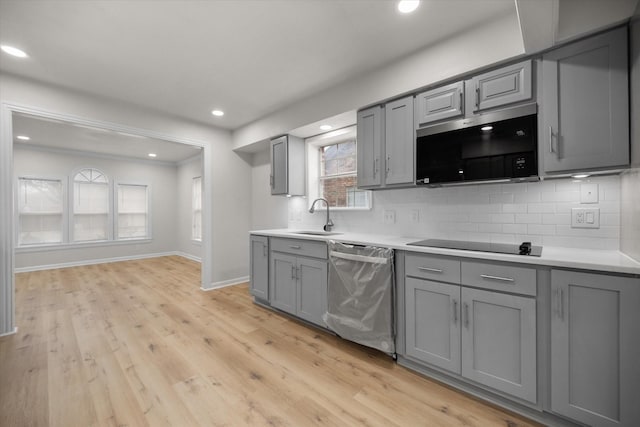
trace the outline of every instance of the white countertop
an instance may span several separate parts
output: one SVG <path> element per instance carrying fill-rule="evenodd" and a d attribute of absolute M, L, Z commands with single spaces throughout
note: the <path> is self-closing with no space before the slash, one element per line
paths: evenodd
<path fill-rule="evenodd" d="M 339 242 L 384 247 L 407 251 L 432 254 L 453 256 L 477 259 L 535 265 L 617 273 L 640 275 L 640 263 L 636 261 L 619 251 L 583 249 L 543 246 L 541 257 L 493 253 L 473 251 L 435 248 L 429 247 L 409 246 L 408 243 L 425 239 L 428 237 L 405 237 L 345 232 L 333 235 L 314 235 L 298 234 L 292 229 L 251 230 L 250 234 L 277 237 L 294 238 L 308 240 L 325 241 L 334 240 Z"/>

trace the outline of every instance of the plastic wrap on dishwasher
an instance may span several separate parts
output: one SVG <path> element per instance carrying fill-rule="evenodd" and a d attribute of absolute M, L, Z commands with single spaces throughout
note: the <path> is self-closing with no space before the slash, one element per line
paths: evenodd
<path fill-rule="evenodd" d="M 323 318 L 328 327 L 342 338 L 391 354 L 395 354 L 394 301 L 394 283 L 393 249 L 352 245 L 329 241 L 329 274 L 327 311 Z"/>

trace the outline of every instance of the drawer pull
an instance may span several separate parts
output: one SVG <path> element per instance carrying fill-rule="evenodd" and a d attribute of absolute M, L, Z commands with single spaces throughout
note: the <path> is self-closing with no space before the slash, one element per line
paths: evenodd
<path fill-rule="evenodd" d="M 289 245 L 289 248 L 294 249 L 301 249 L 301 246 L 297 245 Z"/>
<path fill-rule="evenodd" d="M 514 279 L 512 278 L 503 277 L 488 275 L 482 274 L 479 276 L 485 279 L 502 281 L 509 282 L 514 282 Z"/>
<path fill-rule="evenodd" d="M 444 270 L 440 269 L 425 267 L 418 267 L 418 270 L 423 271 L 438 273 L 443 273 L 443 271 Z"/>

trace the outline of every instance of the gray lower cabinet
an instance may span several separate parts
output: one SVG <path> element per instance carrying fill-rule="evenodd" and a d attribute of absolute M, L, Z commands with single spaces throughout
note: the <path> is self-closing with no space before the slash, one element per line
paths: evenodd
<path fill-rule="evenodd" d="M 269 299 L 268 288 L 269 278 L 268 237 L 252 235 L 250 238 L 250 291 L 252 295 L 263 300 L 268 301 Z"/>
<path fill-rule="evenodd" d="M 461 369 L 460 310 L 459 311 L 460 291 L 459 286 L 408 277 L 405 282 L 406 346 L 406 353 L 410 356 L 438 367 L 459 374 Z"/>
<path fill-rule="evenodd" d="M 627 44 L 627 28 L 620 28 L 613 31 L 570 44 L 542 55 L 542 86 L 540 140 L 541 152 L 545 173 L 623 166 L 629 165 L 629 98 Z"/>
<path fill-rule="evenodd" d="M 486 291 L 463 287 L 462 294 L 461 316 L 462 320 L 462 376 L 514 396 L 533 403 L 537 402 L 536 357 L 536 301 L 531 298 Z"/>
<path fill-rule="evenodd" d="M 636 278 L 558 270 L 552 270 L 551 315 L 551 405 L 554 412 L 586 424 L 596 426 L 640 426 L 640 401 L 638 395 L 640 387 L 640 279 Z"/>
<path fill-rule="evenodd" d="M 327 288 L 328 272 L 326 242 L 315 242 L 292 239 L 272 238 L 271 250 L 270 279 L 269 283 L 270 303 L 273 307 L 320 326 L 325 326 L 322 316 L 326 311 L 327 305 Z"/>
<path fill-rule="evenodd" d="M 405 258 L 405 282 L 404 297 L 405 353 L 414 359 L 450 372 L 528 402 L 537 403 L 537 340 L 535 287 L 536 282 L 534 269 L 494 263 L 484 263 L 427 255 L 407 254 Z M 534 288 L 532 296 L 522 296 L 493 291 L 494 283 L 483 283 L 475 278 L 482 278 L 509 280 L 512 285 L 507 291 L 527 295 L 530 282 Z M 467 286 L 485 287 L 485 289 L 472 288 Z M 436 280 L 451 281 L 443 284 Z"/>

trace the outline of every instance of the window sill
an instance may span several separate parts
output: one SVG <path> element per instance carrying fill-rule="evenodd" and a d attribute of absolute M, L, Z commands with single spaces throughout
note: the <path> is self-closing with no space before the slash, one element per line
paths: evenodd
<path fill-rule="evenodd" d="M 200 246 L 202 245 L 202 240 L 195 239 L 191 239 L 191 243 L 195 245 Z"/>
<path fill-rule="evenodd" d="M 127 239 L 112 241 L 101 241 L 83 242 L 71 243 L 53 244 L 33 245 L 16 247 L 15 251 L 17 254 L 24 253 L 28 253 L 48 251 L 66 250 L 75 249 L 80 249 L 98 247 L 118 246 L 136 244 L 147 244 L 152 242 L 153 240 L 149 238 L 142 238 L 138 239 Z"/>

